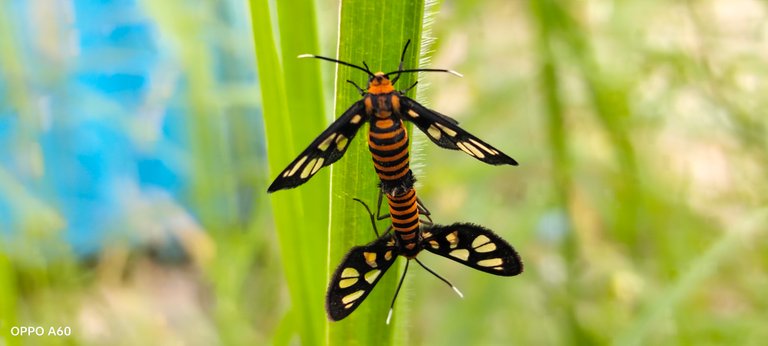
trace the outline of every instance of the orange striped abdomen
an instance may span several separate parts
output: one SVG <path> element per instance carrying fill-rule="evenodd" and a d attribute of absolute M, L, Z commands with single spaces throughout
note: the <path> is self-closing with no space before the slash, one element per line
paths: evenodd
<path fill-rule="evenodd" d="M 383 192 L 387 194 L 399 195 L 405 192 L 412 187 L 413 181 L 412 174 L 409 167 L 408 136 L 407 132 L 402 121 L 396 117 L 391 116 L 384 118 L 374 117 L 371 122 L 368 135 L 369 149 L 372 155 L 373 161 L 376 172 L 380 179 Z"/>
<path fill-rule="evenodd" d="M 389 206 L 390 217 L 395 234 L 399 247 L 403 251 L 402 255 L 411 258 L 417 255 L 420 249 L 417 245 L 418 241 L 418 232 L 420 225 L 416 191 L 412 188 L 406 192 L 397 196 L 393 195 L 387 194 L 387 198 Z"/>

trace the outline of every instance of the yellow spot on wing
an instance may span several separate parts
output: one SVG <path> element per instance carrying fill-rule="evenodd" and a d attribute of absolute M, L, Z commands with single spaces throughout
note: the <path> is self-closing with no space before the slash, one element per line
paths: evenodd
<path fill-rule="evenodd" d="M 372 252 L 364 252 L 363 254 L 365 258 L 366 263 L 370 266 L 375 268 L 377 265 L 376 260 L 377 254 Z"/>
<path fill-rule="evenodd" d="M 348 142 L 348 138 L 340 134 L 337 138 L 336 141 L 336 146 L 338 151 L 343 151 L 346 146 Z"/>
<path fill-rule="evenodd" d="M 304 156 L 297 162 L 287 174 L 287 176 L 293 176 L 296 172 L 302 165 L 306 160 L 308 156 Z"/>
<path fill-rule="evenodd" d="M 364 275 L 365 279 L 369 284 L 372 284 L 380 274 L 381 272 L 381 270 L 377 269 L 370 271 Z"/>
<path fill-rule="evenodd" d="M 430 240 L 429 242 L 430 246 L 434 249 L 438 249 L 439 248 L 439 244 L 438 242 L 434 240 Z"/>
<path fill-rule="evenodd" d="M 493 243 L 488 243 L 479 247 L 475 248 L 475 251 L 482 253 L 490 252 L 496 250 L 497 246 Z"/>
<path fill-rule="evenodd" d="M 324 158 L 318 158 L 316 163 L 310 174 L 313 175 L 323 166 Z"/>
<path fill-rule="evenodd" d="M 310 176 L 315 164 L 317 160 L 317 158 L 316 158 L 309 161 L 302 171 L 302 172 L 300 176 L 303 180 Z"/>
<path fill-rule="evenodd" d="M 356 114 L 355 114 L 350 121 L 350 123 L 354 124 L 358 124 L 362 118 L 360 115 Z"/>
<path fill-rule="evenodd" d="M 478 261 L 477 264 L 481 266 L 489 267 L 493 267 L 501 265 L 503 262 L 501 258 L 491 258 L 493 259 L 489 259 Z"/>
<path fill-rule="evenodd" d="M 450 243 L 450 248 L 452 248 L 452 249 L 456 247 L 458 243 L 458 233 L 459 232 L 455 231 L 450 233 L 446 236 L 446 240 Z"/>
<path fill-rule="evenodd" d="M 323 151 L 327 150 L 336 135 L 336 133 L 333 133 L 324 140 L 318 145 L 318 149 L 322 151 Z"/>
<path fill-rule="evenodd" d="M 363 290 L 359 290 L 346 296 L 342 298 L 342 302 L 343 304 L 347 304 L 352 302 L 358 299 L 363 295 L 365 291 Z"/>
<path fill-rule="evenodd" d="M 472 247 L 475 248 L 479 247 L 479 246 L 490 242 L 490 240 L 487 236 L 483 235 L 479 235 L 474 239 L 472 243 Z"/>
<path fill-rule="evenodd" d="M 386 261 L 390 261 L 392 257 L 392 251 L 390 250 L 386 252 L 384 257 Z"/>
<path fill-rule="evenodd" d="M 341 277 L 344 278 L 357 277 L 359 276 L 359 272 L 354 268 L 350 267 L 346 267 L 342 272 Z"/>
<path fill-rule="evenodd" d="M 470 252 L 466 249 L 457 249 L 452 251 L 448 254 L 451 256 L 462 260 L 465 261 L 468 259 Z"/>
<path fill-rule="evenodd" d="M 410 109 L 408 110 L 408 114 L 412 116 L 414 118 L 418 118 L 419 116 L 420 115 L 416 112 Z"/>
<path fill-rule="evenodd" d="M 343 289 L 351 286 L 355 284 L 358 280 L 358 278 L 348 278 L 346 279 L 342 279 L 339 283 L 339 287 Z"/>

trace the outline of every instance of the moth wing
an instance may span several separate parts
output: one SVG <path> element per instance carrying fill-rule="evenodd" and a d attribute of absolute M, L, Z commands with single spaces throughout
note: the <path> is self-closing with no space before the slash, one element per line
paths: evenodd
<path fill-rule="evenodd" d="M 445 257 L 486 273 L 503 276 L 514 276 L 523 272 L 523 263 L 514 248 L 503 239 L 491 231 L 481 226 L 467 223 L 457 223 L 449 226 L 434 226 L 422 232 L 424 237 L 421 242 L 423 248 L 435 254 Z"/>
<path fill-rule="evenodd" d="M 457 122 L 453 119 L 423 106 L 417 102 L 402 95 L 401 100 L 402 107 L 401 114 L 405 119 L 413 123 L 436 144 L 441 147 L 454 150 L 460 150 L 477 159 L 483 162 L 494 165 L 500 165 L 504 164 L 515 165 L 519 164 L 514 159 L 459 127 Z"/>
<path fill-rule="evenodd" d="M 283 170 L 268 188 L 269 193 L 279 190 L 293 188 L 305 183 L 321 168 L 330 165 L 342 157 L 346 151 L 349 143 L 367 118 L 363 101 L 358 101 L 347 110 L 325 130 L 294 160 Z"/>
<path fill-rule="evenodd" d="M 398 255 L 394 237 L 390 233 L 366 245 L 352 248 L 344 258 L 331 277 L 326 297 L 326 310 L 329 317 L 332 321 L 338 321 L 346 317 L 360 305 L 372 290 L 387 270 L 391 267 Z"/>

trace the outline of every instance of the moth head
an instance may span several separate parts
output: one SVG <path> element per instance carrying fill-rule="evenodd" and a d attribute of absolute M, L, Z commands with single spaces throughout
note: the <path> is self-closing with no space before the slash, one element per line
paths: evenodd
<path fill-rule="evenodd" d="M 390 80 L 386 74 L 382 72 L 377 72 L 370 76 L 368 83 L 370 88 L 371 87 L 381 87 L 391 85 L 391 81 Z"/>
<path fill-rule="evenodd" d="M 394 90 L 393 86 L 389 78 L 385 73 L 381 72 L 377 72 L 370 76 L 368 83 L 368 92 L 375 95 L 388 93 Z"/>

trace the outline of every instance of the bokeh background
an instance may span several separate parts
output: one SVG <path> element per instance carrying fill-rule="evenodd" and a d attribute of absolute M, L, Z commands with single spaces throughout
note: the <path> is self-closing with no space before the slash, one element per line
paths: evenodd
<path fill-rule="evenodd" d="M 431 65 L 461 71 L 465 78 L 425 75 L 418 91 L 429 106 L 459 120 L 463 127 L 519 160 L 520 167 L 490 167 L 462 154 L 439 149 L 416 133 L 415 156 L 419 193 L 438 223 L 476 222 L 494 230 L 517 248 L 526 264 L 525 274 L 514 278 L 492 277 L 428 254 L 419 258 L 457 285 L 466 294 L 463 300 L 424 270 L 411 270 L 404 286 L 409 319 L 405 334 L 409 344 L 452 345 L 638 344 L 759 345 L 768 339 L 768 244 L 766 226 L 768 147 L 765 116 L 768 69 L 768 7 L 756 0 L 507 1 L 445 0 L 431 21 Z M 260 89 L 255 59 L 248 4 L 244 1 L 12 0 L 0 5 L 0 344 L 265 344 L 291 339 L 291 325 L 282 318 L 290 306 L 266 189 L 269 182 Z M 337 2 L 316 1 L 320 53 L 332 56 L 336 49 Z M 12 337 L 11 326 L 71 326 L 72 337 Z M 332 100 L 333 67 L 323 65 L 328 100 Z"/>

